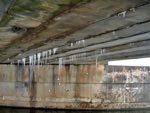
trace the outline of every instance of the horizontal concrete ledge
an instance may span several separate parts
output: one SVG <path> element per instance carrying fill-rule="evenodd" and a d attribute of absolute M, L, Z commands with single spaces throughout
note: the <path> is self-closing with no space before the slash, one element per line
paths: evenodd
<path fill-rule="evenodd" d="M 26 102 L 28 101 L 24 102 L 26 101 L 22 102 L 24 101 L 18 101 L 17 104 L 16 103 L 14 107 L 14 102 L 16 101 L 5 101 L 2 103 L 0 103 L 0 106 L 3 107 L 11 107 L 26 108 L 30 108 L 43 109 L 41 108 L 46 109 L 60 109 L 73 110 L 71 109 L 76 110 L 124 110 L 137 109 L 135 110 L 140 109 L 150 109 L 150 103 L 98 103 L 100 104 L 96 103 L 91 103 L 93 104 L 81 102 L 82 103 L 65 103 L 67 104 L 61 103 L 51 103 L 45 102 L 44 105 L 40 103 Z M 29 103 L 30 103 L 30 107 L 29 104 Z"/>

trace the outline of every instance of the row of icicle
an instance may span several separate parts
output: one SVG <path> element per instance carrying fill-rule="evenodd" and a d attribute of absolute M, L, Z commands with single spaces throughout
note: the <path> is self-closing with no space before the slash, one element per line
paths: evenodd
<path fill-rule="evenodd" d="M 27 62 L 29 65 L 37 65 L 50 64 L 48 60 L 52 55 L 55 55 L 58 49 L 59 48 L 54 48 L 54 49 L 45 51 L 32 55 L 27 58 L 23 58 L 20 60 L 18 60 L 18 64 L 26 65 Z M 58 62 L 59 64 L 63 64 L 68 62 L 77 61 L 77 59 L 79 60 L 83 58 L 88 58 L 89 55 L 85 52 L 83 53 L 81 53 L 77 54 L 64 57 L 62 57 L 58 58 Z M 105 49 L 101 49 L 99 50 L 95 50 L 95 53 L 93 55 L 95 54 L 95 57 L 97 57 L 96 54 L 100 54 L 101 55 L 107 51 Z"/>
<path fill-rule="evenodd" d="M 29 65 L 36 65 L 34 64 L 39 65 L 41 65 L 43 63 L 41 62 L 44 58 L 46 60 L 52 56 L 53 55 L 55 55 L 58 50 L 58 48 L 52 48 L 54 49 L 50 49 L 42 52 L 37 53 L 32 55 L 27 58 L 22 58 L 20 61 L 20 59 L 16 62 L 19 64 L 23 64 L 24 66 L 27 62 Z M 70 46 L 73 47 L 77 45 L 82 45 L 80 44 L 84 45 L 85 41 L 86 40 L 81 40 L 74 42 L 70 43 Z M 75 58 L 75 55 L 71 55 L 73 56 L 70 56 L 72 60 Z M 60 59 L 61 59 L 63 58 L 59 58 L 59 62 L 60 64 Z"/>
<path fill-rule="evenodd" d="M 46 59 L 52 55 L 55 55 L 57 50 L 58 50 L 58 48 L 54 48 L 49 50 L 41 52 L 40 52 L 36 54 L 32 55 L 27 58 L 23 58 L 20 60 L 18 60 L 18 64 L 24 64 L 25 65 L 28 61 L 29 65 L 34 65 L 36 64 L 39 65 L 41 64 L 41 61 L 44 57 Z"/>

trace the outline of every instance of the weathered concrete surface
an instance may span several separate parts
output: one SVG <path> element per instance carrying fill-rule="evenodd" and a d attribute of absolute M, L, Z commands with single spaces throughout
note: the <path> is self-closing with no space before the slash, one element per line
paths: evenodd
<path fill-rule="evenodd" d="M 34 67 L 28 66 L 0 65 L 0 105 L 3 106 L 28 107 L 54 108 L 75 109 L 110 109 L 133 108 L 145 108 L 150 107 L 150 80 L 149 73 L 150 71 L 148 67 L 116 67 L 105 67 L 102 65 L 98 65 L 96 68 L 96 65 L 66 65 L 60 68 L 58 65 L 54 65 L 36 66 Z"/>
<path fill-rule="evenodd" d="M 12 61 L 16 61 L 25 57 L 29 58 L 28 57 L 34 54 L 51 49 L 56 48 L 60 48 L 53 57 L 53 59 L 57 60 L 58 56 L 62 55 L 63 52 L 67 53 L 62 56 L 68 56 L 68 51 L 69 53 L 77 48 L 77 52 L 75 54 L 81 53 L 78 49 L 90 46 L 99 44 L 103 39 L 103 43 L 124 37 L 125 33 L 129 35 L 126 35 L 127 40 L 131 38 L 131 36 L 136 35 L 143 34 L 149 32 L 149 28 L 148 23 L 150 20 L 149 12 L 150 8 L 150 0 L 123 0 L 121 3 L 120 0 L 43 0 L 1 0 L 0 5 L 0 42 L 0 63 L 9 63 Z M 144 23 L 148 26 L 148 31 L 144 26 L 144 29 L 137 30 L 132 26 L 137 25 L 140 29 L 140 24 Z M 89 51 L 104 49 L 100 47 L 98 48 L 94 48 Z M 79 43 L 80 41 L 86 39 L 85 44 Z M 119 33 L 121 29 L 127 31 L 123 33 Z M 114 31 L 118 33 L 115 35 Z M 107 36 L 110 38 L 104 37 L 102 36 Z M 73 44 L 72 48 L 69 46 Z M 134 30 L 136 32 L 130 32 Z M 134 40 L 135 42 L 140 40 Z M 88 50 L 83 52 L 89 52 Z M 111 47 L 117 45 L 112 45 Z M 131 26 L 133 29 L 131 30 Z"/>

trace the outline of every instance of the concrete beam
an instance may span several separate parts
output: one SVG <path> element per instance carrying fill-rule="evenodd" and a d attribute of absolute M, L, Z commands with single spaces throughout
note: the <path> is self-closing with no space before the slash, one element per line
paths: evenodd
<path fill-rule="evenodd" d="M 56 41 L 48 42 L 43 46 L 36 49 L 31 49 L 30 51 L 26 52 L 20 56 L 20 57 L 27 56 L 36 52 L 41 52 L 42 50 L 51 49 L 56 47 L 59 48 L 57 52 L 58 54 L 62 52 L 62 53 L 76 49 L 85 47 L 87 46 L 96 44 L 113 40 L 118 39 L 122 37 L 126 37 L 142 33 L 149 32 L 149 25 L 150 23 L 148 22 L 150 19 L 148 12 L 150 7 L 149 7 L 150 6 L 149 4 L 136 8 L 134 13 L 133 10 L 128 11 L 125 18 L 117 15 L 115 15 L 109 18 L 95 23 L 82 30 L 78 31 L 75 33 L 71 34 L 71 35 L 66 37 L 65 39 Z M 76 39 L 78 43 L 80 40 L 80 44 L 76 43 Z M 84 40 L 84 43 L 82 43 L 82 40 Z M 71 44 L 74 44 L 72 47 Z M 91 35 L 89 33 L 90 31 Z M 19 57 L 15 57 L 18 58 L 20 58 Z"/>
<path fill-rule="evenodd" d="M 80 29 L 96 22 L 99 21 L 107 19 L 113 16 L 114 14 L 119 13 L 128 9 L 132 7 L 137 7 L 146 3 L 148 3 L 148 1 L 142 1 L 144 2 L 138 1 L 130 1 L 130 4 L 129 1 L 122 1 L 125 3 L 114 2 L 108 1 L 110 2 L 100 1 L 95 1 L 85 5 L 84 5 L 81 7 L 76 8 L 70 11 L 72 12 L 61 16 L 55 20 L 54 24 L 49 25 L 45 31 L 38 33 L 39 34 L 35 37 L 30 34 L 21 40 L 16 41 L 15 43 L 10 46 L 12 47 L 19 48 L 23 49 L 23 52 L 33 49 L 35 49 L 41 46 L 44 46 L 48 41 L 52 41 L 56 39 L 60 39 L 67 36 Z M 14 52 L 14 54 L 8 54 L 9 58 L 16 56 L 16 55 L 20 53 Z M 96 10 L 98 11 L 95 11 L 95 7 L 92 8 L 91 6 L 100 6 L 102 7 Z M 111 6 L 114 8 L 110 9 L 107 9 L 107 6 Z M 7 51 L 9 48 L 8 48 L 2 53 L 7 53 Z M 2 59 L 6 59 L 6 57 L 4 58 L 0 58 Z M 144 17 L 146 16 L 142 16 L 140 17 Z M 80 16 L 80 20 L 79 22 L 79 18 Z M 63 24 L 66 23 L 67 21 L 67 24 Z M 123 16 L 119 17 L 122 18 L 122 17 Z M 103 7 L 105 6 L 106 8 Z M 62 28 L 63 25 L 63 30 Z M 32 34 L 34 34 L 33 32 Z M 36 37 L 36 41 L 35 39 Z M 85 12 L 86 11 L 88 12 Z M 36 33 L 37 35 L 37 32 Z"/>

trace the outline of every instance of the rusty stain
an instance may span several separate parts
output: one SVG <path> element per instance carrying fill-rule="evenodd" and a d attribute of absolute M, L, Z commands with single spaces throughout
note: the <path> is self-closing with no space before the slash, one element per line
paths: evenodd
<path fill-rule="evenodd" d="M 91 108 L 91 103 L 87 102 L 80 102 L 80 107 L 83 108 Z"/>
<path fill-rule="evenodd" d="M 68 109 L 72 109 L 74 107 L 71 105 L 66 105 L 65 108 Z"/>
<path fill-rule="evenodd" d="M 58 72 L 59 69 L 57 65 L 46 66 L 42 66 L 37 70 L 41 74 L 36 73 L 36 67 L 32 70 L 27 66 L 20 66 L 19 68 L 16 66 L 11 66 L 7 73 L 3 68 L 7 68 L 9 66 L 0 66 L 1 71 L 0 72 L 0 76 L 5 76 L 0 78 L 0 105 L 6 104 L 11 106 L 12 105 L 18 105 L 36 107 L 42 107 L 46 106 L 47 108 L 51 107 L 53 108 L 57 107 L 69 109 L 70 108 L 81 108 L 85 109 L 92 108 L 99 109 L 112 108 L 110 109 L 129 107 L 133 104 L 136 107 L 147 107 L 148 105 L 143 103 L 150 100 L 150 87 L 149 80 L 150 82 L 149 71 L 149 67 L 105 67 L 104 71 L 104 66 L 98 65 L 99 70 L 96 70 L 95 65 L 64 65 L 61 72 L 60 76 Z M 14 98 L 13 95 L 17 95 L 16 102 L 14 99 L 13 104 L 9 103 L 9 98 Z M 17 87 L 13 88 L 13 83 L 18 85 Z M 5 100 L 1 100 L 1 96 L 5 96 Z M 50 76 L 49 69 L 51 69 L 52 73 Z M 32 79 L 26 79 L 32 75 Z M 17 104 L 20 100 L 23 104 Z M 22 96 L 23 92 L 27 95 Z M 8 99 L 7 94 L 11 95 Z M 134 104 L 133 103 L 139 102 L 138 104 Z M 58 81 L 58 75 L 60 78 Z M 98 71 L 96 76 L 96 71 Z M 29 102 L 28 104 L 24 102 Z M 60 85 L 57 83 L 60 82 Z M 30 80 L 30 82 L 26 81 Z M 17 92 L 15 91 L 17 88 Z M 88 75 L 85 74 L 88 73 Z"/>

